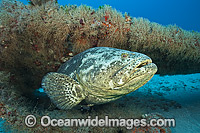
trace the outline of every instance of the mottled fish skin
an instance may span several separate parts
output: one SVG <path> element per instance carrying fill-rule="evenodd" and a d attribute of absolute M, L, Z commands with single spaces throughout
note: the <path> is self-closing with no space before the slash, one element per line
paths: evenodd
<path fill-rule="evenodd" d="M 85 96 L 85 101 L 89 104 L 100 104 L 115 100 L 122 96 L 134 91 L 143 85 L 150 80 L 157 70 L 156 66 L 149 57 L 143 54 L 135 52 L 113 48 L 105 47 L 96 47 L 87 50 L 75 56 L 71 59 L 62 65 L 56 73 L 61 73 L 66 75 L 78 82 L 82 88 L 83 92 L 82 92 Z"/>

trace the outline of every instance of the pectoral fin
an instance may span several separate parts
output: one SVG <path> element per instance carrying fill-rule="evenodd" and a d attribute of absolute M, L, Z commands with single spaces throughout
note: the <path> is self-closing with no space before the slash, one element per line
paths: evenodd
<path fill-rule="evenodd" d="M 72 108 L 81 102 L 85 97 L 83 93 L 82 87 L 80 86 L 78 82 L 66 75 L 61 73 L 52 72 L 50 73 L 49 73 L 45 76 L 44 77 L 42 81 L 42 89 L 43 87 L 45 91 L 52 101 L 52 102 L 56 104 L 58 108 L 63 109 L 70 109 Z"/>

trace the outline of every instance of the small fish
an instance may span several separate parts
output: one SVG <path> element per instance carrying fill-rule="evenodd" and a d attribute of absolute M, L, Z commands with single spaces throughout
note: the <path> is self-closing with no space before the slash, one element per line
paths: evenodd
<path fill-rule="evenodd" d="M 177 30 L 176 29 L 175 34 L 177 34 L 181 31 L 180 30 L 178 27 Z"/>

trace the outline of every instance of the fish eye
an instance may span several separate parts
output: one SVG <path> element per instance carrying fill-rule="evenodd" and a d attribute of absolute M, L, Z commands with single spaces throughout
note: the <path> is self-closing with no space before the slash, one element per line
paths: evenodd
<path fill-rule="evenodd" d="M 121 56 L 122 59 L 124 59 L 128 58 L 128 54 L 126 53 L 122 53 Z"/>

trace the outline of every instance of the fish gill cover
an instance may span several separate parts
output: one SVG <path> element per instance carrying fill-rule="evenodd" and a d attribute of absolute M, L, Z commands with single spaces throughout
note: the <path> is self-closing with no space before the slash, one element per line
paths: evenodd
<path fill-rule="evenodd" d="M 187 31 L 175 25 L 163 26 L 143 18 L 136 18 L 131 16 L 127 13 L 123 14 L 114 9 L 108 5 L 101 6 L 96 10 L 89 6 L 85 5 L 78 6 L 74 5 L 67 5 L 63 6 L 58 4 L 57 1 L 49 0 L 51 1 L 31 0 L 27 6 L 18 1 L 12 0 L 2 0 L 0 7 L 0 71 L 4 71 L 3 75 L 9 75 L 8 82 L 14 86 L 7 86 L 8 84 L 1 86 L 1 90 L 6 86 L 11 89 L 4 90 L 9 98 L 24 101 L 21 95 L 28 97 L 35 97 L 30 95 L 40 86 L 42 77 L 48 72 L 53 71 L 57 71 L 60 65 L 68 60 L 74 55 L 93 47 L 101 47 L 99 46 L 111 47 L 143 53 L 151 57 L 159 69 L 158 74 L 171 74 L 200 72 L 200 34 L 197 32 L 193 32 Z M 20 113 L 9 107 L 11 113 Z M 4 109 L 4 104 L 1 104 L 1 109 Z M 10 101 L 5 99 L 2 101 Z M 9 116 L 11 122 L 13 122 Z"/>

